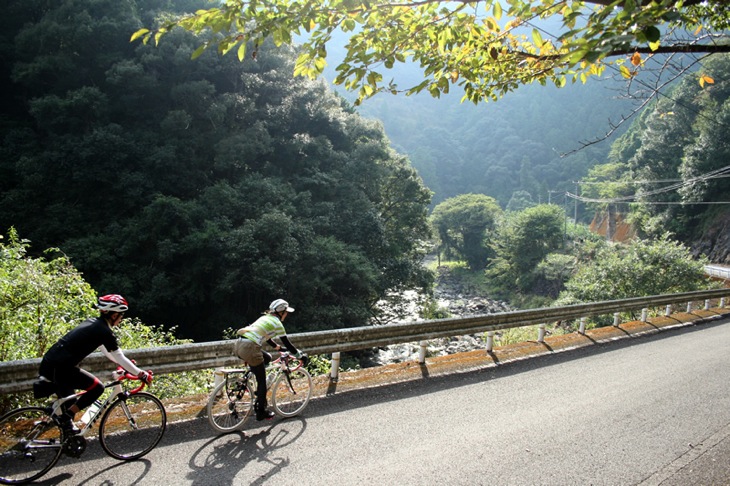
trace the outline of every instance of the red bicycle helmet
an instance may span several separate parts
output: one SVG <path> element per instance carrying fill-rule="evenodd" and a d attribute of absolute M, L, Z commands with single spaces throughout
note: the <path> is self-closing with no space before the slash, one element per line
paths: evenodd
<path fill-rule="evenodd" d="M 115 294 L 110 294 L 99 297 L 98 302 L 96 306 L 100 311 L 105 312 L 118 312 L 122 313 L 128 311 L 128 302 L 121 295 Z"/>

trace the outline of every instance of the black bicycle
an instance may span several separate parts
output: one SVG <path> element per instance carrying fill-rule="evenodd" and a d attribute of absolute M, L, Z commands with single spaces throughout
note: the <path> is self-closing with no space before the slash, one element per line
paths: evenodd
<path fill-rule="evenodd" d="M 123 390 L 122 381 L 140 379 L 120 368 L 113 375 L 113 381 L 103 385 L 112 391 L 106 399 L 93 403 L 82 418 L 83 425 L 78 434 L 67 432 L 60 426 L 57 418 L 61 413 L 63 403 L 77 398 L 82 392 L 60 398 L 47 407 L 32 406 L 19 408 L 0 416 L 0 484 L 23 484 L 39 478 L 48 472 L 58 461 L 62 453 L 78 458 L 86 449 L 86 438 L 95 423 L 99 421 L 99 440 L 104 452 L 119 460 L 134 460 L 150 452 L 160 441 L 165 431 L 167 418 L 163 404 L 156 396 L 144 391 L 145 383 L 132 390 Z"/>

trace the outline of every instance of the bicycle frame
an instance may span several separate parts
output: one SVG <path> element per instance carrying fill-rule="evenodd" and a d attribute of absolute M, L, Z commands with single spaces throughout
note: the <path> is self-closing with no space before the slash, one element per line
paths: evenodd
<path fill-rule="evenodd" d="M 291 382 L 289 377 L 291 373 L 303 367 L 301 360 L 295 368 L 289 368 L 289 364 L 293 359 L 289 353 L 281 353 L 279 357 L 271 362 L 267 368 L 267 391 L 281 374 L 286 374 L 288 384 L 291 390 Z"/>
<path fill-rule="evenodd" d="M 266 367 L 265 374 L 266 372 L 267 390 L 268 390 L 281 373 L 288 374 L 297 370 L 303 367 L 301 361 L 293 368 L 289 368 L 289 364 L 293 359 L 291 355 L 286 352 L 282 352 L 279 357 L 269 363 Z M 254 376 L 248 367 L 242 368 L 232 368 L 218 369 L 215 373 L 216 377 L 214 386 L 219 384 L 218 377 L 221 377 L 222 380 L 226 380 L 229 374 L 236 373 L 244 373 L 247 377 Z M 248 364 L 244 362 L 245 366 Z"/>
<path fill-rule="evenodd" d="M 98 409 L 90 416 L 89 421 L 80 428 L 79 433 L 75 435 L 84 437 L 103 414 L 103 413 L 114 401 L 118 396 L 123 394 L 132 395 L 137 393 L 145 388 L 145 383 L 141 382 L 140 386 L 126 392 L 122 387 L 123 380 L 138 380 L 136 376 L 128 373 L 123 368 L 119 368 L 112 373 L 113 381 L 104 384 L 105 389 L 112 388 L 112 393 L 104 399 Z M 59 398 L 52 403 L 50 416 L 61 415 L 62 411 L 62 405 L 68 401 L 76 399 L 86 392 L 82 391 L 74 394 Z"/>

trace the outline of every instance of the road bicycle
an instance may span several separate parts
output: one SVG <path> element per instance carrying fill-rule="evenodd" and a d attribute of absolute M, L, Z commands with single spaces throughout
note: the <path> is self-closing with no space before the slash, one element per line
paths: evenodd
<path fill-rule="evenodd" d="M 122 388 L 123 380 L 140 380 L 120 368 L 112 374 L 112 381 L 104 385 L 105 389 L 112 389 L 108 397 L 89 406 L 82 419 L 83 425 L 77 434 L 60 427 L 58 419 L 62 412 L 62 405 L 79 397 L 83 392 L 56 399 L 49 407 L 32 406 L 15 409 L 0 417 L 0 484 L 23 484 L 39 478 L 48 472 L 58 461 L 62 453 L 72 457 L 78 457 L 85 451 L 87 443 L 85 436 L 89 434 L 94 424 L 99 421 L 99 441 L 104 451 L 113 458 L 127 461 L 142 457 L 157 445 L 165 432 L 167 419 L 163 404 L 156 396 L 142 391 L 145 386 L 143 381 L 139 387 L 127 391 Z"/>
<path fill-rule="evenodd" d="M 252 412 L 257 388 L 255 375 L 247 368 L 226 368 L 215 371 L 220 380 L 210 394 L 207 405 L 207 412 L 210 425 L 218 432 L 229 432 L 241 429 Z M 304 367 L 302 361 L 283 351 L 278 358 L 271 362 L 267 368 L 267 388 L 272 406 L 276 414 L 285 418 L 294 416 L 302 412 L 310 400 L 312 391 L 312 379 L 310 374 Z"/>

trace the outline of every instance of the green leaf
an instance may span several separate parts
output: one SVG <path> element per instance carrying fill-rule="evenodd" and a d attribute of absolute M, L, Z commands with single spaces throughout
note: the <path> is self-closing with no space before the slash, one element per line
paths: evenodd
<path fill-rule="evenodd" d="M 536 47 L 540 48 L 543 46 L 544 42 L 539 31 L 537 29 L 533 29 L 532 32 L 532 40 Z"/>
<path fill-rule="evenodd" d="M 319 57 L 314 60 L 314 66 L 316 70 L 318 73 L 322 73 L 327 64 L 326 59 L 324 58 Z"/>
<path fill-rule="evenodd" d="M 646 38 L 649 42 L 654 43 L 659 41 L 661 37 L 661 33 L 657 27 L 653 26 L 649 26 L 643 31 Z"/>
<path fill-rule="evenodd" d="M 204 44 L 200 46 L 191 54 L 191 59 L 197 59 L 207 48 L 207 46 L 208 45 Z"/>

